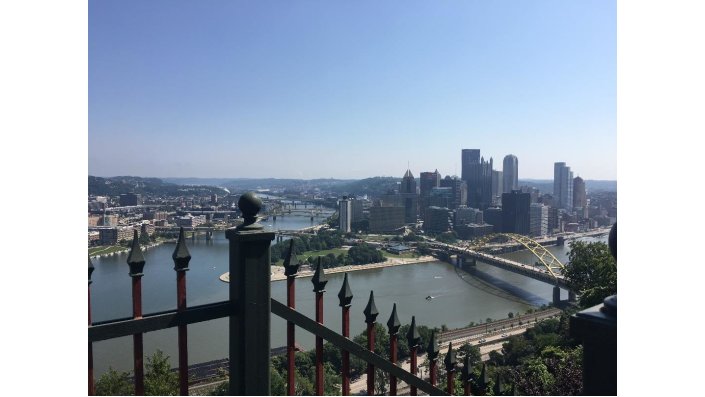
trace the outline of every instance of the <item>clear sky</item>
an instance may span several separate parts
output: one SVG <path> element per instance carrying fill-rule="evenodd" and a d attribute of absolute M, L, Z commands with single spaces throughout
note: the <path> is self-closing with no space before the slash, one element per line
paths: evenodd
<path fill-rule="evenodd" d="M 564 161 L 583 179 L 617 179 L 616 94 L 616 2 L 607 0 L 505 1 L 102 1 L 90 0 L 89 5 L 88 174 L 99 176 L 333 178 L 363 178 L 373 176 L 402 176 L 409 164 L 413 174 L 437 169 L 443 174 L 460 174 L 461 148 L 478 148 L 486 159 L 493 157 L 498 171 L 506 153 L 519 157 L 519 178 L 553 179 L 553 162 Z"/>

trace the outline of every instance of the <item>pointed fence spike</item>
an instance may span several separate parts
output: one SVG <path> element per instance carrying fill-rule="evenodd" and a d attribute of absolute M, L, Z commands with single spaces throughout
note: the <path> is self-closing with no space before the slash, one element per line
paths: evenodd
<path fill-rule="evenodd" d="M 447 372 L 448 371 L 452 370 L 455 366 L 457 362 L 456 353 L 453 349 L 452 342 L 449 343 L 449 348 L 444 360 L 444 361 L 446 368 Z"/>
<path fill-rule="evenodd" d="M 127 259 L 127 262 L 130 268 L 130 273 L 128 274 L 132 277 L 139 277 L 143 276 L 143 271 L 145 260 L 140 247 L 139 243 L 138 234 L 137 230 L 134 230 L 133 239 L 130 252 Z"/>
<path fill-rule="evenodd" d="M 374 294 L 371 290 L 369 299 L 367 305 L 364 310 L 365 318 L 365 322 L 369 324 L 375 323 L 377 317 L 379 313 L 376 307 L 374 300 Z"/>
<path fill-rule="evenodd" d="M 284 261 L 285 274 L 287 277 L 296 275 L 298 271 L 300 265 L 297 257 L 295 253 L 295 248 L 294 239 L 293 236 L 290 240 L 289 249 Z"/>
<path fill-rule="evenodd" d="M 89 256 L 88 259 L 88 279 L 89 285 L 92 281 L 91 280 L 91 276 L 95 268 Z"/>
<path fill-rule="evenodd" d="M 429 341 L 429 343 L 427 347 L 427 351 L 428 359 L 430 360 L 434 360 L 438 357 L 440 350 L 437 342 L 436 335 L 436 331 L 434 330 Z"/>
<path fill-rule="evenodd" d="M 486 363 L 483 363 L 479 380 L 480 387 L 484 389 L 487 385 L 489 382 L 488 374 L 486 370 Z"/>
<path fill-rule="evenodd" d="M 348 279 L 348 273 L 345 273 L 344 278 L 343 284 L 338 294 L 339 299 L 340 301 L 339 306 L 344 307 L 348 307 L 351 305 L 351 301 L 353 297 L 353 295 L 349 286 Z"/>
<path fill-rule="evenodd" d="M 462 378 L 463 382 L 467 382 L 470 380 L 470 376 L 472 373 L 472 369 L 470 363 L 470 359 L 469 355 L 466 355 L 463 360 L 463 366 L 461 370 Z"/>
<path fill-rule="evenodd" d="M 322 262 L 321 261 L 322 257 L 320 256 L 318 257 L 317 266 L 315 272 L 312 278 L 312 282 L 314 286 L 314 292 L 325 292 L 325 287 L 328 281 L 323 270 Z"/>
<path fill-rule="evenodd" d="M 421 337 L 416 327 L 416 325 L 415 316 L 412 316 L 412 321 L 409 329 L 406 336 L 409 347 L 411 347 L 419 345 Z"/>
<path fill-rule="evenodd" d="M 494 395 L 498 396 L 502 394 L 504 390 L 499 372 L 497 372 L 496 377 L 496 379 L 493 390 L 494 391 Z"/>
<path fill-rule="evenodd" d="M 392 312 L 388 321 L 387 322 L 387 327 L 388 325 L 390 335 L 394 335 L 397 334 L 399 329 L 401 325 L 397 314 L 396 303 L 394 303 Z"/>
<path fill-rule="evenodd" d="M 180 227 L 179 235 L 175 249 L 172 255 L 172 258 L 175 264 L 174 270 L 179 271 L 185 271 L 189 270 L 188 265 L 191 259 L 191 256 L 186 244 L 185 240 L 184 231 L 183 227 Z"/>

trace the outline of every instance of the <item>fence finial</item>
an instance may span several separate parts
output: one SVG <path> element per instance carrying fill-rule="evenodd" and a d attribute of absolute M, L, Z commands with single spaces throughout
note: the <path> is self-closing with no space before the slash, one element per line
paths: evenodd
<path fill-rule="evenodd" d="M 486 363 L 483 363 L 480 375 L 478 381 L 480 388 L 484 391 L 487 386 L 489 382 L 489 379 L 488 374 L 486 370 Z"/>
<path fill-rule="evenodd" d="M 451 371 L 455 366 L 457 362 L 456 356 L 456 352 L 453 349 L 452 342 L 449 343 L 449 348 L 444 360 L 445 365 L 447 371 Z"/>
<path fill-rule="evenodd" d="M 254 192 L 247 192 L 240 196 L 238 202 L 238 206 L 243 215 L 244 223 L 236 228 L 239 230 L 255 230 L 262 229 L 263 225 L 257 224 L 257 214 L 260 210 L 262 206 L 262 200 L 256 196 Z"/>
<path fill-rule="evenodd" d="M 88 258 L 88 284 L 90 284 L 92 283 L 91 278 L 91 276 L 95 268 L 91 260 L 89 255 Z"/>
<path fill-rule="evenodd" d="M 392 312 L 388 321 L 387 322 L 387 327 L 388 325 L 390 335 L 393 335 L 397 334 L 401 324 L 397 315 L 396 303 L 394 303 Z"/>
<path fill-rule="evenodd" d="M 433 360 L 437 358 L 439 354 L 440 350 L 437 341 L 436 335 L 436 331 L 434 330 L 429 341 L 429 343 L 427 347 L 427 356 L 429 360 Z"/>
<path fill-rule="evenodd" d="M 314 286 L 313 292 L 325 292 L 325 287 L 328 281 L 323 270 L 322 262 L 321 261 L 322 257 L 320 255 L 318 258 L 316 269 L 314 274 L 312 278 L 312 282 Z"/>
<path fill-rule="evenodd" d="M 297 257 L 295 253 L 295 249 L 294 238 L 290 238 L 290 246 L 286 257 L 285 258 L 283 265 L 285 269 L 285 274 L 287 277 L 296 275 L 298 271 L 300 265 Z"/>
<path fill-rule="evenodd" d="M 504 391 L 504 386 L 501 379 L 500 374 L 498 371 L 496 374 L 496 380 L 493 389 L 494 395 L 497 396 L 501 395 Z"/>
<path fill-rule="evenodd" d="M 463 366 L 461 370 L 462 377 L 462 381 L 466 383 L 470 381 L 470 376 L 472 373 L 472 369 L 470 363 L 470 357 L 467 353 L 463 360 Z"/>
<path fill-rule="evenodd" d="M 145 262 L 144 257 L 140 248 L 137 229 L 134 232 L 133 239 L 130 252 L 127 259 L 127 262 L 130 268 L 129 276 L 133 277 L 139 277 L 143 276 L 143 270 Z"/>
<path fill-rule="evenodd" d="M 374 301 L 374 296 L 373 291 L 370 291 L 370 296 L 367 305 L 364 310 L 365 318 L 366 316 L 365 322 L 369 324 L 375 323 L 377 315 L 379 314 Z"/>
<path fill-rule="evenodd" d="M 348 307 L 351 305 L 351 301 L 353 297 L 353 295 L 349 286 L 348 279 L 348 273 L 345 273 L 344 278 L 343 284 L 338 294 L 339 299 L 340 301 L 339 306 L 344 307 Z"/>
<path fill-rule="evenodd" d="M 185 271 L 189 270 L 188 265 L 191 259 L 191 256 L 186 245 L 183 227 L 180 227 L 179 235 L 175 249 L 172 255 L 172 258 L 175 264 L 174 270 L 179 271 Z"/>
<path fill-rule="evenodd" d="M 415 316 L 412 316 L 412 321 L 409 329 L 406 335 L 409 347 L 417 346 L 420 342 L 421 337 L 416 327 L 416 325 Z"/>

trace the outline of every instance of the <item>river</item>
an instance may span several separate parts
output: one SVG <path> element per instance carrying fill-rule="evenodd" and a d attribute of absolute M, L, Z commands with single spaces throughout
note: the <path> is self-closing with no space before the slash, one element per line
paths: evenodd
<path fill-rule="evenodd" d="M 416 316 L 417 324 L 431 326 L 446 325 L 450 328 L 462 327 L 473 321 L 477 323 L 488 318 L 498 319 L 505 318 L 509 312 L 525 312 L 528 308 L 550 302 L 552 295 L 552 287 L 542 282 L 501 270 L 479 262 L 476 268 L 491 277 L 501 279 L 507 289 L 512 289 L 520 298 L 493 287 L 443 262 L 426 263 L 354 272 L 349 273 L 349 282 L 354 296 L 351 309 L 351 335 L 356 335 L 365 329 L 363 310 L 368 300 L 370 289 L 374 291 L 376 304 L 379 311 L 378 324 L 384 327 L 395 302 L 401 323 L 409 323 L 412 315 Z M 192 257 L 187 274 L 187 305 L 197 305 L 227 300 L 228 286 L 217 278 L 228 270 L 228 242 L 223 232 L 217 232 L 211 241 L 187 239 L 187 244 Z M 131 316 L 131 283 L 126 262 L 127 254 L 92 259 L 96 269 L 92 276 L 91 299 L 93 322 Z M 146 250 L 142 293 L 144 314 L 176 308 L 176 277 L 171 256 L 175 244 L 164 244 Z M 189 364 L 228 357 L 228 331 L 227 318 L 188 326 Z M 110 367 L 125 371 L 132 369 L 132 337 L 126 337 L 94 343 L 94 372 L 98 377 Z M 149 356 L 157 348 L 169 355 L 173 366 L 177 366 L 177 332 L 174 328 L 144 334 L 144 356 Z M 343 273 L 330 274 L 324 301 L 325 325 L 339 331 L 341 323 L 337 294 L 342 284 Z M 314 318 L 314 297 L 310 278 L 301 278 L 296 281 L 296 309 Z M 279 216 L 276 223 L 270 220 L 264 224 L 267 228 L 289 230 L 311 226 L 310 218 L 302 216 Z M 271 347 L 285 345 L 285 321 L 272 315 Z M 285 303 L 285 281 L 272 282 L 272 297 Z M 296 341 L 308 349 L 314 347 L 314 337 L 298 328 Z M 526 263 L 534 263 L 532 255 L 524 250 L 502 255 Z M 566 261 L 569 247 L 549 247 L 561 261 Z M 567 299 L 567 292 L 563 291 L 563 299 Z M 434 296 L 432 300 L 424 299 L 429 295 Z M 321 216 L 314 224 L 323 221 Z"/>

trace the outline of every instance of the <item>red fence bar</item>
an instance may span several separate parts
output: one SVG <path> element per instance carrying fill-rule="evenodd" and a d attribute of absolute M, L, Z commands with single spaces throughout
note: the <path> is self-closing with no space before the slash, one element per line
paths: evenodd
<path fill-rule="evenodd" d="M 429 369 L 430 383 L 435 387 L 437 383 L 437 359 L 440 351 L 438 345 L 436 337 L 436 333 L 434 330 L 433 332 L 427 348 L 427 356 L 429 360 Z"/>
<path fill-rule="evenodd" d="M 345 273 L 343 284 L 338 294 L 340 302 L 339 304 L 342 309 L 342 335 L 347 338 L 349 338 L 350 331 L 349 322 L 349 311 L 353 295 L 349 286 L 347 273 Z M 341 350 L 342 360 L 342 395 L 350 395 L 350 366 L 349 351 L 343 349 Z"/>
<path fill-rule="evenodd" d="M 284 261 L 285 274 L 287 277 L 287 306 L 295 310 L 295 279 L 298 271 L 299 265 L 295 252 L 294 239 L 290 239 L 290 245 L 288 253 Z M 295 395 L 295 325 L 292 321 L 287 321 L 287 391 L 288 395 Z"/>
<path fill-rule="evenodd" d="M 390 359 L 391 363 L 396 364 L 397 360 L 398 348 L 397 344 L 398 342 L 398 331 L 401 325 L 397 315 L 396 307 L 396 303 L 394 303 L 392 313 L 387 323 L 389 329 L 390 339 Z M 397 379 L 395 375 L 390 374 L 390 387 L 389 396 L 396 396 L 397 392 Z"/>
<path fill-rule="evenodd" d="M 143 270 L 145 262 L 142 252 L 139 246 L 138 233 L 135 229 L 131 249 L 127 259 L 130 270 L 129 274 L 132 278 L 132 291 L 133 313 L 133 318 L 136 319 L 142 318 L 141 279 L 143 275 Z M 140 333 L 133 335 L 134 376 L 135 395 L 144 395 L 143 348 L 143 335 Z"/>
<path fill-rule="evenodd" d="M 421 338 L 416 327 L 415 316 L 412 316 L 412 321 L 409 330 L 406 335 L 408 344 L 410 351 L 410 372 L 415 375 L 417 375 L 417 348 Z M 410 386 L 410 395 L 414 396 L 417 395 L 417 388 L 414 386 Z"/>
<path fill-rule="evenodd" d="M 328 281 L 325 276 L 322 265 L 320 256 L 319 255 L 317 266 L 312 281 L 316 295 L 316 312 L 315 314 L 316 320 L 319 324 L 323 324 L 323 294 L 325 291 L 325 286 Z M 323 338 L 319 336 L 316 336 L 316 362 L 315 383 L 316 395 L 324 395 L 323 359 Z"/>
<path fill-rule="evenodd" d="M 92 342 L 88 342 L 88 395 L 95 395 L 93 365 Z M 91 275 L 94 270 L 94 266 L 91 261 L 89 256 L 88 261 L 88 327 L 92 324 L 91 314 L 90 293 Z"/>
<path fill-rule="evenodd" d="M 365 321 L 367 324 L 367 346 L 370 351 L 374 352 L 375 342 L 375 326 L 376 318 L 379 313 L 375 304 L 373 291 L 371 291 L 369 299 L 366 308 L 364 309 Z M 374 386 L 375 368 L 372 363 L 368 363 L 367 374 L 367 395 L 369 396 L 374 395 Z"/>
<path fill-rule="evenodd" d="M 189 269 L 188 266 L 191 256 L 186 246 L 183 227 L 181 227 L 177 244 L 172 256 L 175 265 L 174 269 L 177 273 L 177 311 L 182 312 L 186 310 L 186 273 Z M 188 395 L 188 359 L 187 336 L 187 325 L 178 325 L 178 343 L 179 365 L 179 387 L 180 395 Z"/>
<path fill-rule="evenodd" d="M 456 353 L 453 349 L 451 341 L 449 344 L 449 348 L 444 361 L 446 369 L 447 379 L 447 391 L 449 395 L 453 395 L 454 387 L 454 377 L 456 369 L 456 365 L 457 361 L 456 357 Z"/>

